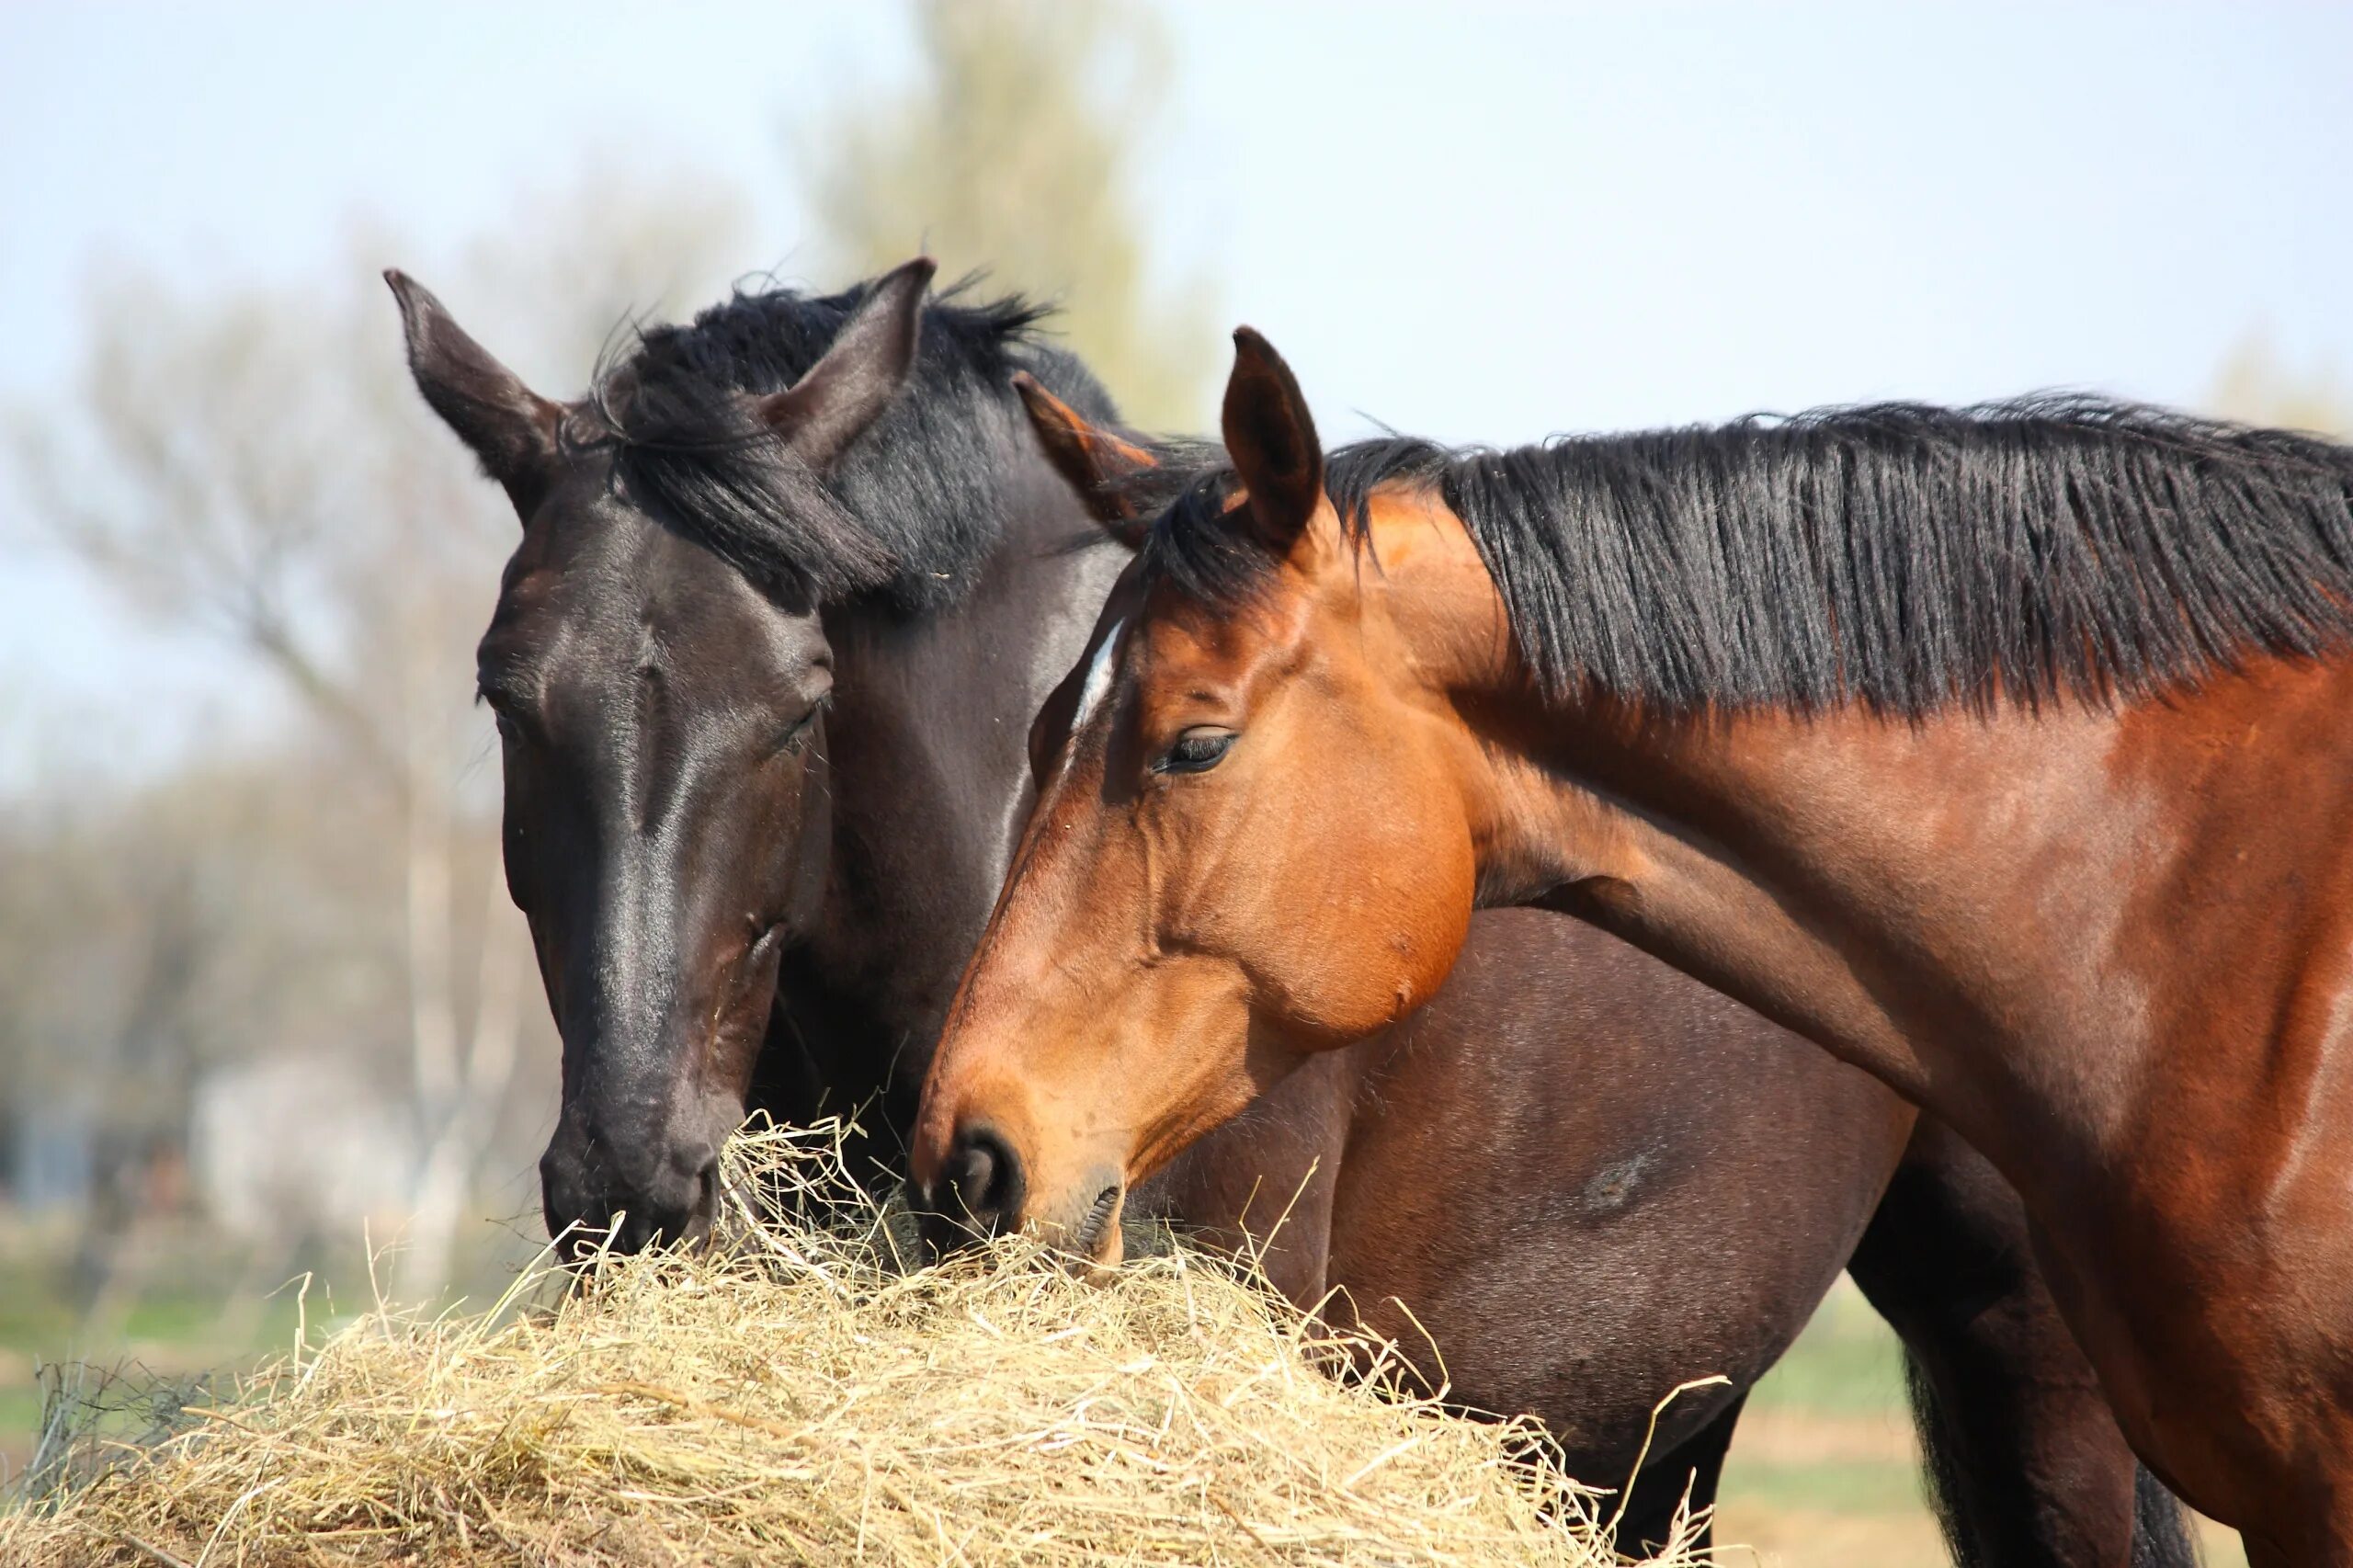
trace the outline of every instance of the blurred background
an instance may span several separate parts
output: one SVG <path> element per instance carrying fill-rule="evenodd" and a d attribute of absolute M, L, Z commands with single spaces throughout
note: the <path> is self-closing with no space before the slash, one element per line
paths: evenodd
<path fill-rule="evenodd" d="M 516 525 L 407 385 L 381 267 L 406 267 L 542 392 L 572 395 L 617 331 L 691 312 L 746 278 L 835 287 L 918 252 L 1063 302 L 1058 324 L 1142 426 L 1204 429 L 1235 320 L 1264 329 L 1298 369 L 1330 439 L 1395 428 L 1492 442 L 1896 395 L 1955 403 L 2060 385 L 2340 432 L 2353 420 L 2353 10 L 2281 6 L 1551 6 L 1333 5 L 472 6 L 415 0 L 397 7 L 16 5 L 0 16 L 0 1460 L 22 1461 L 37 1415 L 37 1366 L 72 1357 L 181 1371 L 234 1364 L 375 1289 L 408 1299 L 482 1290 L 540 1240 L 534 1163 L 555 1111 L 553 1032 L 495 862 L 496 751 L 471 697 L 472 653 Z M 1859 1300 L 1841 1292 L 1756 1400 L 1727 1475 L 1724 1534 L 1793 1563 L 1941 1562 L 1918 1496 L 1893 1350 Z"/>

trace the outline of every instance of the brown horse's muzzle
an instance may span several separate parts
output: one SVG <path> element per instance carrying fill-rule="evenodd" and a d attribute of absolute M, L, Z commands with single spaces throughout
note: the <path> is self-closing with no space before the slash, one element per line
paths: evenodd
<path fill-rule="evenodd" d="M 1027 1232 L 1081 1264 L 1106 1267 L 1119 1262 L 1122 1250 L 1120 1223 L 1127 1187 L 1117 1167 L 1098 1166 L 1084 1180 L 1042 1194 L 1032 1187 L 1030 1167 L 1012 1141 L 988 1122 L 975 1122 L 958 1128 L 931 1177 L 918 1180 L 915 1195 L 927 1243 L 938 1256 L 981 1239 L 1012 1232 Z"/>

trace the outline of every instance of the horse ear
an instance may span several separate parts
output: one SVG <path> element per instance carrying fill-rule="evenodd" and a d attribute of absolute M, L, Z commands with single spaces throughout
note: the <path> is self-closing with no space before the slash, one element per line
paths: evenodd
<path fill-rule="evenodd" d="M 1135 473 L 1160 467 L 1159 460 L 1147 449 L 1108 428 L 1091 424 L 1027 372 L 1017 372 L 1012 380 L 1050 462 L 1076 493 L 1087 511 L 1112 537 L 1131 550 L 1141 548 L 1145 529 L 1139 499 L 1124 482 Z"/>
<path fill-rule="evenodd" d="M 1309 409 L 1290 369 L 1267 339 L 1245 325 L 1234 332 L 1236 357 L 1222 406 L 1223 443 L 1249 495 L 1249 517 L 1263 542 L 1280 555 L 1289 553 L 1324 498 L 1324 456 Z"/>
<path fill-rule="evenodd" d="M 915 363 L 922 309 L 937 264 L 926 256 L 900 266 L 876 281 L 821 358 L 789 389 L 759 399 L 758 415 L 813 468 L 823 472 L 890 404 Z"/>
<path fill-rule="evenodd" d="M 528 518 L 544 494 L 555 471 L 560 405 L 537 394 L 458 326 L 436 296 L 399 269 L 387 269 L 382 275 L 394 294 L 402 314 L 407 357 L 414 379 L 427 403 L 473 452 L 486 473 L 506 489 L 518 513 Z"/>

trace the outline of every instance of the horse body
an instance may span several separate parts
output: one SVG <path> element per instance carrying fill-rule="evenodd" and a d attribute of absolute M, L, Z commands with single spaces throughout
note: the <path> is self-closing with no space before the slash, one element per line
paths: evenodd
<path fill-rule="evenodd" d="M 1632 823 L 1589 901 L 1595 918 L 1677 961 L 1704 963 L 1737 994 L 1762 996 L 1767 980 L 1802 1028 L 1933 1105 L 1996 1160 L 2037 1206 L 2041 1250 L 2055 1287 L 2141 1450 L 2216 1515 L 2309 1552 L 2353 1550 L 2353 1063 L 2344 1024 L 2353 928 L 2352 665 L 2264 660 L 2169 701 L 2113 715 L 2075 710 L 1896 726 L 1864 721 L 1733 722 L 1718 735 L 1583 739 L 1577 769 L 1724 850 L 1706 857 Z M 1889 801 L 1940 801 L 1935 812 L 1888 811 Z"/>
<path fill-rule="evenodd" d="M 2352 666 L 2265 661 L 2167 702 L 2113 716 L 2074 710 L 1902 726 L 1871 720 L 1737 721 L 1696 735 L 1575 725 L 1572 813 L 1588 812 L 1597 786 L 1627 802 L 1528 869 L 1607 927 L 1762 1004 L 1947 1117 L 2028 1195 L 2052 1283 L 2141 1452 L 2200 1506 L 2306 1562 L 2353 1551 L 2353 1049 L 2344 1034 L 2353 931 Z"/>
<path fill-rule="evenodd" d="M 551 1232 L 629 1215 L 618 1244 L 700 1232 L 716 1140 L 749 1105 L 800 1118 L 882 1099 L 878 1153 L 905 1126 L 958 975 L 1012 861 L 1031 778 L 1028 721 L 1084 649 L 1124 552 L 1107 547 L 1022 426 L 1006 374 L 1018 364 L 1106 418 L 1081 370 L 1019 345 L 1017 318 L 928 310 L 922 349 L 911 333 L 922 279 L 901 273 L 837 301 L 750 300 L 716 312 L 711 338 L 803 337 L 790 365 L 706 368 L 763 426 L 644 423 L 697 394 L 662 378 L 709 347 L 689 329 L 607 378 L 610 396 L 560 409 L 522 390 L 413 289 L 403 299 L 421 385 L 513 494 L 527 523 L 481 662 L 504 736 L 509 883 L 529 919 L 566 1051 L 563 1113 L 543 1165 Z M 1747 1387 L 1786 1347 L 1847 1260 L 1935 1378 L 1928 1418 L 1968 1561 L 2121 1563 L 2132 1547 L 2135 1471 L 2025 1259 L 2017 1208 L 1958 1148 L 1908 1137 L 1913 1113 L 1872 1082 L 1611 938 L 1544 912 L 1500 911 L 1477 920 L 1456 983 L 1401 1027 L 1277 1083 L 1251 1113 L 1174 1159 L 1133 1205 L 1265 1253 L 1275 1281 L 1304 1304 L 1334 1288 L 1466 1407 L 1542 1416 L 1580 1473 L 1607 1480 L 1632 1471 L 1654 1405 L 1688 1377 L 1729 1375 L 1668 1407 L 1622 1527 L 1628 1545 L 1662 1539 L 1688 1482 L 1705 1504 Z M 897 513 L 938 514 L 973 512 L 955 549 L 927 553 Z M 839 506 L 902 555 L 890 581 L 824 512 Z M 2144 1515 L 2143 1562 L 2188 1560 L 2163 1507 Z M 763 492 L 778 516 L 706 517 Z M 862 374 L 858 358 L 896 358 L 901 381 Z M 751 458 L 810 472 L 744 473 Z"/>
<path fill-rule="evenodd" d="M 2242 1529 L 2258 1562 L 2353 1562 L 2353 1046 L 2344 1039 L 2353 696 L 2353 454 L 2303 438 L 2076 404 L 1984 416 L 1869 410 L 1836 422 L 1437 460 L 1425 451 L 1350 453 L 1333 482 L 1288 368 L 1245 332 L 1225 407 L 1233 471 L 1196 480 L 1158 519 L 1084 656 L 1106 673 L 1088 721 L 1074 725 L 934 1058 L 913 1155 L 927 1191 L 963 1202 L 965 1141 L 983 1131 L 1019 1178 L 1004 1219 L 1053 1229 L 1082 1253 L 1117 1250 L 1085 1217 L 1264 1084 L 1426 1005 L 1456 965 L 1474 905 L 1537 904 L 1585 917 L 1802 1032 L 1949 1122 L 2023 1192 L 2058 1296 L 2141 1452 L 2195 1503 Z M 1172 1018 L 1191 1049 L 1162 1061 Z M 1727 540 L 1763 553 L 1748 578 Z"/>

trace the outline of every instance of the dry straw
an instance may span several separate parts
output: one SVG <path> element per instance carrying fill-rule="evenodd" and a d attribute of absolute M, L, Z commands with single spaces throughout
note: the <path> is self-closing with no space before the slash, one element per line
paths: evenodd
<path fill-rule="evenodd" d="M 612 1258 L 591 1286 L 528 1310 L 529 1280 L 486 1314 L 424 1317 L 381 1309 L 261 1371 L 184 1432 L 65 1493 L 0 1516 L 0 1561 L 14 1565 L 595 1564 L 1543 1563 L 1581 1567 L 1617 1561 L 1603 1542 L 1609 1501 L 1526 1459 L 1540 1441 L 1528 1427 L 1464 1420 L 1403 1392 L 1392 1350 L 1335 1333 L 1182 1247 L 1089 1285 L 1017 1241 L 911 1274 L 892 1267 L 886 1229 L 842 1173 L 837 1145 L 817 1132 L 747 1134 L 731 1151 L 722 1243 L 692 1258 Z"/>

